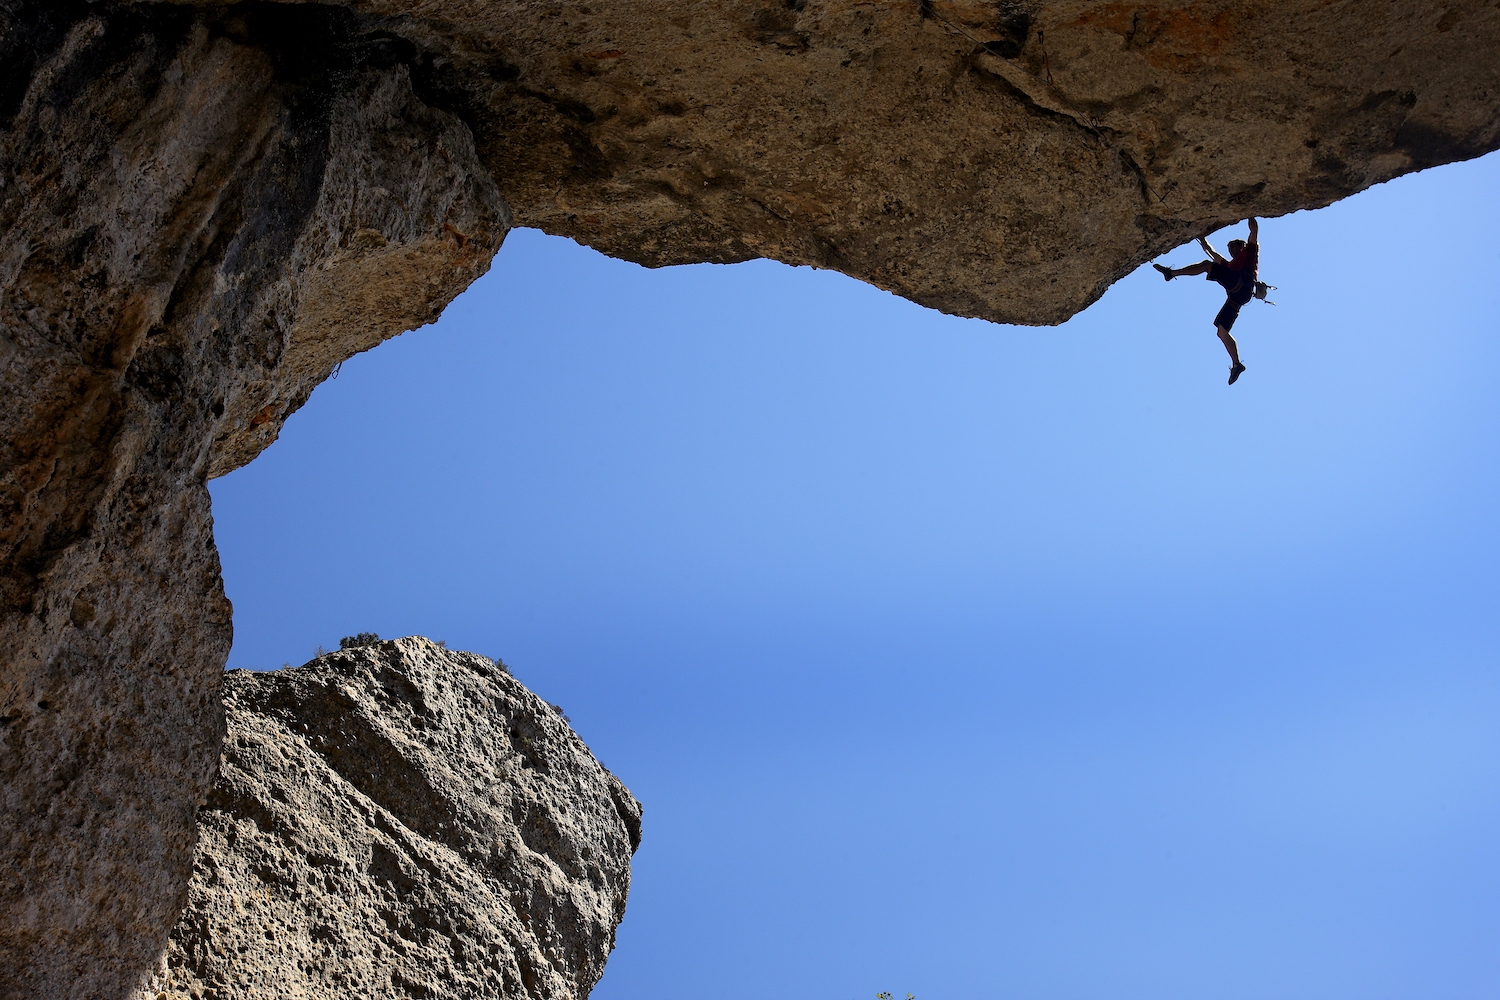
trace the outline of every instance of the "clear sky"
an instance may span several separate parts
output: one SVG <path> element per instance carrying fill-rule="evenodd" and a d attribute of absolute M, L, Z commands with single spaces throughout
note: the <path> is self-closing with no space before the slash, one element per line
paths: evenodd
<path fill-rule="evenodd" d="M 942 316 L 835 273 L 762 262 L 649 271 L 533 231 L 513 231 L 490 272 L 429 327 L 346 362 L 255 463 L 212 484 L 216 530 L 236 619 L 232 667 L 295 665 L 357 631 L 425 635 L 496 657 L 571 716 L 576 730 L 646 805 L 628 912 L 596 1000 L 869 1000 L 880 989 L 925 1000 L 1473 1000 L 1500 995 L 1500 409 L 1493 349 L 1500 330 L 1500 156 L 1404 177 L 1329 208 L 1262 223 L 1262 272 L 1280 305 L 1247 304 L 1236 330 L 1248 371 L 1233 388 L 1211 321 L 1224 296 L 1200 277 L 1165 283 L 1146 266 L 1062 328 L 1015 328 Z M 1164 258 L 1179 267 L 1200 256 L 1187 246 Z"/>

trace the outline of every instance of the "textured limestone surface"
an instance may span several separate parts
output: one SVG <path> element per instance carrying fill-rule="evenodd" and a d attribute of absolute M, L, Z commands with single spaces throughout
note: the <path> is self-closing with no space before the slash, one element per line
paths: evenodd
<path fill-rule="evenodd" d="M 308 18 L 132 9 L 63 1 L 0 3 L 0 657 L 0 996 L 120 998 L 159 952 L 184 899 L 194 840 L 193 815 L 211 783 L 223 724 L 218 690 L 232 634 L 213 541 L 206 478 L 250 459 L 341 358 L 427 320 L 487 267 L 510 219 L 461 122 L 416 97 L 406 69 L 373 61 L 337 67 Z"/>
<path fill-rule="evenodd" d="M 1033 324 L 1062 321 L 1143 260 L 1233 220 L 1320 206 L 1406 171 L 1477 155 L 1500 145 L 1500 8 L 1496 0 L 1170 0 L 347 0 L 341 3 L 82 0 L 0 0 L 0 818 L 0 996 L 123 998 L 159 953 L 188 889 L 197 807 L 211 784 L 224 723 L 217 689 L 230 638 L 204 482 L 253 458 L 340 360 L 431 318 L 484 270 L 514 220 L 647 264 L 768 258 L 833 268 L 950 312 Z"/>
<path fill-rule="evenodd" d="M 220 773 L 199 816 L 200 834 L 186 906 L 157 970 L 137 993 L 138 1000 L 254 1000 L 371 998 L 585 998 L 601 975 L 626 905 L 631 857 L 640 840 L 641 807 L 616 777 L 599 764 L 558 713 L 485 656 L 447 650 L 422 637 L 352 647 L 276 673 L 229 672 L 223 687 L 227 727 Z"/>
<path fill-rule="evenodd" d="M 930 0 L 868 0 L 348 0 L 402 42 L 425 87 L 443 95 L 474 130 L 481 158 L 522 224 L 569 235 L 611 254 L 652 264 L 764 257 L 834 268 L 943 310 L 1011 322 L 1055 324 L 1087 305 L 1114 281 L 1157 253 L 1250 214 L 1271 216 L 1322 205 L 1409 170 L 1477 155 L 1500 143 L 1500 7 L 1492 0 L 1192 0 L 1165 3 L 1074 0 Z"/>

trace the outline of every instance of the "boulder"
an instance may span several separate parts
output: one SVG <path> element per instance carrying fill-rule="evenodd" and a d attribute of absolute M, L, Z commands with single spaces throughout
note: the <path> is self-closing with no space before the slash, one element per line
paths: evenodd
<path fill-rule="evenodd" d="M 485 656 L 448 650 L 420 636 L 350 647 L 270 674 L 231 670 L 222 687 L 227 727 L 218 777 L 199 816 L 199 835 L 186 905 L 155 972 L 136 994 L 140 1000 L 280 1000 L 541 998 L 583 1000 L 602 974 L 627 902 L 631 856 L 640 842 L 641 807 L 618 779 L 600 764 L 557 711 Z"/>

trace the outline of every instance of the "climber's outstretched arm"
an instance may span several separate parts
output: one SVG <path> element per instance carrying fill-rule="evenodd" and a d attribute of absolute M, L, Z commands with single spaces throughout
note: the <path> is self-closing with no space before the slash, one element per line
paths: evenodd
<path fill-rule="evenodd" d="M 1255 217 L 1251 217 L 1248 221 L 1249 232 L 1248 245 L 1258 247 L 1258 222 Z"/>
<path fill-rule="evenodd" d="M 1229 262 L 1222 256 L 1210 245 L 1205 237 L 1200 237 L 1198 241 L 1206 253 L 1215 261 L 1222 264 L 1226 264 Z"/>

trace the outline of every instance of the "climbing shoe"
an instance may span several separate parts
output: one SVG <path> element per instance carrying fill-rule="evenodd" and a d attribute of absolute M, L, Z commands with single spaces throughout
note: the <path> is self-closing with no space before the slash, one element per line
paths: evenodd
<path fill-rule="evenodd" d="M 1173 279 L 1174 276 L 1170 268 L 1157 264 L 1151 265 L 1162 274 L 1165 280 L 1169 281 Z"/>
<path fill-rule="evenodd" d="M 1236 364 L 1231 367 L 1228 382 L 1232 386 L 1247 368 L 1242 364 Z"/>

